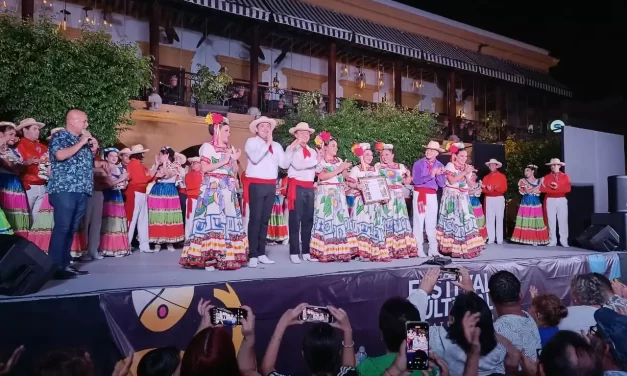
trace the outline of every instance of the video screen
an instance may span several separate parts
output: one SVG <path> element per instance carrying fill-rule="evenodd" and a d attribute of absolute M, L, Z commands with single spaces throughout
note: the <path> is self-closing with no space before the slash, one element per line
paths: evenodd
<path fill-rule="evenodd" d="M 238 316 L 238 312 L 233 312 L 227 309 L 218 308 L 214 310 L 213 325 L 222 325 L 233 326 L 241 324 Z"/>
<path fill-rule="evenodd" d="M 321 307 L 316 307 L 310 306 L 303 309 L 301 316 L 301 321 L 314 322 L 325 322 L 329 323 L 332 322 L 332 316 L 327 308 Z"/>
<path fill-rule="evenodd" d="M 424 370 L 428 369 L 429 347 L 429 327 L 427 323 L 421 323 L 415 322 L 413 323 L 407 323 L 407 361 L 408 369 L 419 370 Z"/>

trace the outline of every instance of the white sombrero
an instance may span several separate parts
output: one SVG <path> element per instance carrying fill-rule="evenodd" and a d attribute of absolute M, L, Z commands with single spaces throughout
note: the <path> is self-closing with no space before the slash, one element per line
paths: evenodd
<path fill-rule="evenodd" d="M 565 166 L 565 163 L 563 162 L 558 158 L 552 158 L 549 163 L 546 163 L 547 166 L 556 165 Z"/>
<path fill-rule="evenodd" d="M 300 122 L 295 126 L 289 129 L 289 133 L 293 135 L 298 131 L 307 131 L 311 134 L 315 133 L 315 129 L 310 128 L 309 124 L 305 122 Z"/>
<path fill-rule="evenodd" d="M 436 141 L 429 141 L 429 143 L 425 146 L 423 146 L 427 149 L 435 150 L 439 152 L 439 153 L 443 153 L 446 151 L 440 147 L 440 143 Z"/>
<path fill-rule="evenodd" d="M 502 167 L 502 163 L 497 160 L 493 158 L 484 164 L 487 166 L 489 166 L 491 164 L 496 164 L 498 169 Z"/>
<path fill-rule="evenodd" d="M 259 124 L 266 123 L 270 124 L 271 128 L 273 131 L 276 126 L 277 125 L 276 120 L 269 118 L 265 116 L 262 116 L 257 119 L 252 121 L 249 125 L 249 129 L 251 133 L 256 134 L 257 132 L 257 127 Z"/>

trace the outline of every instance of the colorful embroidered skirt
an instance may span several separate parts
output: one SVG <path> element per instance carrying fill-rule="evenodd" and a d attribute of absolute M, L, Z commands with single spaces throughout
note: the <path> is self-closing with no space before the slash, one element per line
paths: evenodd
<path fill-rule="evenodd" d="M 280 196 L 275 196 L 274 205 L 273 205 L 270 219 L 268 225 L 267 240 L 275 242 L 282 242 L 288 239 L 289 233 L 287 224 L 285 218 L 283 204 L 282 206 L 283 201 Z"/>
<path fill-rule="evenodd" d="M 523 195 L 518 211 L 515 228 L 511 240 L 513 242 L 534 245 L 544 245 L 549 243 L 549 235 L 547 227 L 544 222 L 542 205 L 538 196 L 530 195 Z"/>
<path fill-rule="evenodd" d="M 182 214 L 178 192 L 174 183 L 166 183 L 158 182 L 152 186 L 149 194 L 147 200 L 149 223 L 149 242 L 156 244 L 172 244 L 184 241 L 185 238 Z"/>
<path fill-rule="evenodd" d="M 351 215 L 352 221 L 352 231 L 355 235 L 357 239 L 359 250 L 359 257 L 363 260 L 390 262 L 390 254 L 385 244 L 385 234 L 383 226 L 383 211 L 380 203 L 365 204 L 361 195 L 355 198 L 355 206 Z"/>
<path fill-rule="evenodd" d="M 28 239 L 39 247 L 43 252 L 48 253 L 52 231 L 54 224 L 54 210 L 50 203 L 48 194 L 46 193 L 43 198 L 39 212 L 28 235 Z M 74 258 L 78 258 L 87 253 L 87 237 L 82 228 L 74 235 L 71 247 L 71 256 Z"/>
<path fill-rule="evenodd" d="M 206 176 L 200 191 L 194 214 L 192 233 L 186 242 L 179 263 L 185 267 L 215 267 L 220 270 L 235 270 L 240 268 L 242 264 L 248 261 L 249 245 L 242 221 L 240 203 L 236 196 L 234 179 L 227 177 Z"/>
<path fill-rule="evenodd" d="M 418 253 L 417 243 L 409 219 L 408 212 L 404 195 L 402 188 L 393 188 L 389 190 L 392 198 L 385 204 L 382 207 L 384 219 L 385 237 L 385 244 L 392 258 L 399 259 L 410 257 L 417 257 Z"/>
<path fill-rule="evenodd" d="M 6 217 L 3 210 L 0 207 L 0 235 L 9 235 L 14 234 L 13 230 L 12 230 L 11 226 Z"/>
<path fill-rule="evenodd" d="M 481 235 L 484 239 L 484 241 L 487 240 L 488 234 L 487 236 L 486 222 L 481 202 L 478 197 L 474 196 L 470 196 L 470 202 L 472 206 L 474 216 L 475 216 L 478 228 Z"/>
<path fill-rule="evenodd" d="M 340 185 L 331 185 L 319 184 L 316 191 L 312 235 L 310 245 L 310 256 L 322 262 L 328 262 L 339 261 L 348 262 L 353 257 L 359 257 L 359 248 L 357 239 L 351 230 L 352 226 L 351 219 L 348 213 L 348 208 L 344 188 Z"/>
<path fill-rule="evenodd" d="M 131 254 L 130 246 L 128 241 L 127 228 L 127 222 L 122 192 L 119 190 L 107 189 L 103 191 L 104 202 L 103 200 L 103 210 L 101 232 L 99 251 L 102 256 L 122 257 Z"/>
<path fill-rule="evenodd" d="M 0 173 L 0 206 L 4 212 L 7 220 L 15 234 L 28 238 L 28 232 L 31 226 L 29 213 L 28 200 L 22 184 L 17 175 L 6 173 Z"/>
<path fill-rule="evenodd" d="M 461 258 L 472 258 L 477 257 L 484 248 L 484 240 L 479 231 L 472 207 L 469 200 L 468 194 L 453 188 L 445 188 L 441 201 L 438 220 L 436 228 L 436 237 L 439 249 L 442 254 Z"/>

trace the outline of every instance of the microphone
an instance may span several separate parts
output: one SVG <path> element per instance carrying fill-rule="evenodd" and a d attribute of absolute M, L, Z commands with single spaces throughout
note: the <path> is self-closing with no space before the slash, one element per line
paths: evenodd
<path fill-rule="evenodd" d="M 87 143 L 90 148 L 94 147 L 93 146 L 93 142 L 91 138 L 89 138 Z M 85 130 L 84 129 L 81 133 L 83 134 L 81 135 L 85 135 L 90 133 Z"/>

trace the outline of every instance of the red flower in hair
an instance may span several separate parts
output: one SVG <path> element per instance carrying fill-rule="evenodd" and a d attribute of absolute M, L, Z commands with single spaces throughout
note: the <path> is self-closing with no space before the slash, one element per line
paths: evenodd
<path fill-rule="evenodd" d="M 375 150 L 379 151 L 380 152 L 384 150 L 384 143 L 382 142 L 377 142 L 375 145 Z"/>
<path fill-rule="evenodd" d="M 324 143 L 328 143 L 331 138 L 332 137 L 330 133 L 326 131 L 324 131 L 320 133 L 320 137 Z"/>
<path fill-rule="evenodd" d="M 223 115 L 215 113 L 212 114 L 213 124 L 221 124 L 224 120 L 224 119 Z"/>
<path fill-rule="evenodd" d="M 364 152 L 364 149 L 358 144 L 360 143 L 357 143 L 353 145 L 351 149 L 355 156 L 359 157 L 363 156 Z"/>
<path fill-rule="evenodd" d="M 459 150 L 458 146 L 452 145 L 448 148 L 448 151 L 452 154 L 456 154 Z"/>

